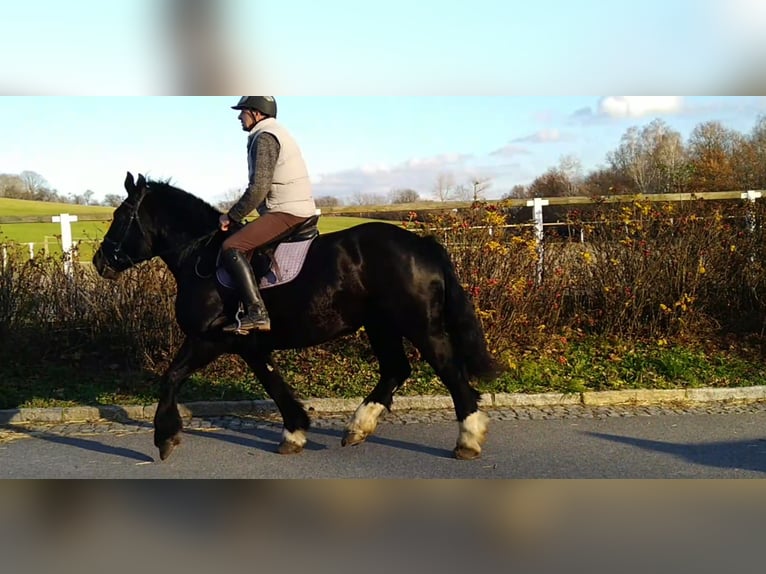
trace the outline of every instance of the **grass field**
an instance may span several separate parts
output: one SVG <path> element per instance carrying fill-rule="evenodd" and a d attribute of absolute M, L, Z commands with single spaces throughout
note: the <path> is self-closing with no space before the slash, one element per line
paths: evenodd
<path fill-rule="evenodd" d="M 78 215 L 109 215 L 115 210 L 111 207 L 93 206 L 88 206 L 60 203 L 41 202 L 0 198 L 0 219 L 8 217 L 41 217 L 58 215 L 62 213 L 66 213 Z"/>
<path fill-rule="evenodd" d="M 0 243 L 16 243 L 25 244 L 34 243 L 35 252 L 43 251 L 47 237 L 49 252 L 53 254 L 60 253 L 59 239 L 61 231 L 60 225 L 55 223 L 35 223 L 7 222 L 11 219 L 32 217 L 39 218 L 51 217 L 65 213 L 81 216 L 104 217 L 109 217 L 114 210 L 110 207 L 90 206 L 8 199 L 0 197 Z M 109 221 L 84 221 L 72 224 L 73 238 L 77 241 L 99 241 L 104 235 L 109 225 Z"/>
<path fill-rule="evenodd" d="M 16 200 L 0 198 L 0 244 L 9 243 L 25 244 L 34 243 L 35 251 L 39 252 L 44 249 L 47 236 L 49 251 L 52 254 L 60 253 L 59 238 L 61 233 L 59 224 L 49 223 L 8 222 L 9 219 L 31 217 L 51 217 L 65 212 L 73 215 L 99 217 L 109 217 L 115 209 L 109 207 L 85 206 Z M 91 242 L 99 243 L 110 225 L 110 221 L 81 221 L 71 225 L 74 241 Z M 354 217 L 328 216 L 321 217 L 319 227 L 321 233 L 329 233 L 349 228 L 372 220 Z M 83 245 L 80 252 L 83 257 L 89 257 L 88 248 Z"/>

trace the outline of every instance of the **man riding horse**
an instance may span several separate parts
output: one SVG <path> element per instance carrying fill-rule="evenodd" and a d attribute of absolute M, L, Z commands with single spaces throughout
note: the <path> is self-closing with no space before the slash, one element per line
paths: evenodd
<path fill-rule="evenodd" d="M 236 318 L 234 322 L 224 327 L 225 332 L 243 334 L 253 331 L 270 331 L 271 325 L 250 261 L 254 251 L 288 235 L 316 215 L 316 209 L 307 168 L 300 149 L 293 137 L 277 120 L 277 104 L 273 96 L 243 96 L 233 109 L 241 111 L 238 118 L 244 131 L 249 133 L 248 144 L 249 185 L 241 198 L 228 212 L 220 217 L 220 229 L 225 232 L 229 230 L 232 222 L 239 224 L 255 209 L 260 216 L 226 239 L 222 251 L 222 264 L 234 280 L 244 307 L 244 315 Z"/>

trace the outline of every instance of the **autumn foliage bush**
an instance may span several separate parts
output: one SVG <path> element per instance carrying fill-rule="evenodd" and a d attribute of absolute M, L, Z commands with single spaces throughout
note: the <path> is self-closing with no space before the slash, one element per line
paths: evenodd
<path fill-rule="evenodd" d="M 708 202 L 699 200 L 683 203 L 659 203 L 639 200 L 617 204 L 602 203 L 587 211 L 571 210 L 560 225 L 548 227 L 541 247 L 532 226 L 505 226 L 507 209 L 478 203 L 470 211 L 446 214 L 415 226 L 423 233 L 434 233 L 448 246 L 466 289 L 472 294 L 492 349 L 517 351 L 576 333 L 619 339 L 634 338 L 669 342 L 754 333 L 762 334 L 766 325 L 766 238 L 764 234 L 764 202 Z"/>

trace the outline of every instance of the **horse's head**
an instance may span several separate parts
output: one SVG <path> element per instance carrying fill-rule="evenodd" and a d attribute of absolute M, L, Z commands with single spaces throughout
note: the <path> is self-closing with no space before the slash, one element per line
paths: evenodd
<path fill-rule="evenodd" d="M 153 257 L 152 242 L 153 237 L 147 227 L 146 218 L 142 219 L 142 207 L 148 192 L 148 185 L 143 175 L 139 175 L 138 182 L 134 181 L 133 175 L 128 173 L 125 182 L 125 188 L 128 194 L 127 199 L 115 210 L 112 223 L 99 249 L 94 255 L 93 264 L 100 275 L 108 279 L 115 279 L 123 272 L 132 267 Z"/>

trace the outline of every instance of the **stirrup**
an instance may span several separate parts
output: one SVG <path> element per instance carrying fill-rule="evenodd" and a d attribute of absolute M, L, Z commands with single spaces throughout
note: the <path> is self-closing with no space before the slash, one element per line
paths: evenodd
<path fill-rule="evenodd" d="M 267 315 L 262 324 L 256 324 L 247 329 L 243 327 L 242 318 L 247 316 L 244 306 L 241 304 L 235 316 L 235 323 L 224 327 L 224 332 L 231 333 L 240 336 L 248 336 L 252 331 L 261 332 L 267 332 L 271 330 L 270 321 Z"/>
<path fill-rule="evenodd" d="M 246 336 L 250 333 L 243 329 L 242 324 L 241 318 L 244 316 L 245 312 L 244 306 L 241 303 L 234 317 L 234 324 L 228 324 L 223 327 L 223 331 L 226 333 L 232 333 L 239 336 Z"/>
<path fill-rule="evenodd" d="M 249 335 L 249 331 L 242 328 L 242 323 L 241 319 L 244 315 L 244 309 L 241 305 L 239 309 L 235 316 L 236 327 L 233 332 L 236 335 L 241 336 L 245 336 Z"/>

